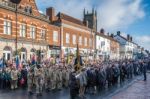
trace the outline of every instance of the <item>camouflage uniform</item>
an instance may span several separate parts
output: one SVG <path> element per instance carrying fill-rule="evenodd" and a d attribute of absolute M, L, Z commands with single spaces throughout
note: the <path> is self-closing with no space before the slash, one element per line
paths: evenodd
<path fill-rule="evenodd" d="M 28 90 L 29 93 L 32 94 L 33 83 L 34 73 L 34 72 L 31 68 L 28 72 L 27 78 Z"/>
<path fill-rule="evenodd" d="M 44 80 L 45 84 L 44 85 L 47 91 L 51 88 L 49 86 L 50 82 L 49 69 L 48 65 L 47 67 L 44 67 Z"/>
<path fill-rule="evenodd" d="M 56 85 L 58 89 L 62 89 L 62 70 L 59 68 L 56 72 Z"/>
<path fill-rule="evenodd" d="M 57 67 L 55 67 L 52 72 L 51 79 L 52 86 L 52 90 L 55 90 L 56 88 L 56 82 L 57 76 L 56 69 L 55 68 Z"/>
<path fill-rule="evenodd" d="M 11 72 L 11 89 L 15 89 L 19 86 L 17 86 L 18 78 L 18 70 L 15 68 L 13 68 Z"/>
<path fill-rule="evenodd" d="M 36 68 L 34 74 L 35 78 L 36 90 L 36 94 L 38 95 L 42 95 L 43 86 L 44 82 L 44 75 L 43 68 L 38 68 L 40 69 Z"/>

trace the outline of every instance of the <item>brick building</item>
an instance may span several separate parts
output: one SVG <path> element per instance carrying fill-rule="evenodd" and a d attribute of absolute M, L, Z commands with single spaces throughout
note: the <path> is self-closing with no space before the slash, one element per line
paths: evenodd
<path fill-rule="evenodd" d="M 112 33 L 109 38 L 110 40 L 110 51 L 111 49 L 110 54 L 110 59 L 113 59 L 118 60 L 119 59 L 120 51 L 119 53 L 120 49 L 120 46 L 118 41 L 114 39 L 114 35 Z"/>
<path fill-rule="evenodd" d="M 47 56 L 51 56 L 49 54 L 51 51 L 53 47 L 50 46 L 60 46 L 60 38 L 59 40 L 60 33 L 60 29 L 58 26 L 52 25 L 49 19 L 49 17 L 40 13 L 39 12 L 36 5 L 34 0 L 21 0 L 20 4 L 17 7 L 18 10 L 16 15 L 16 5 L 12 3 L 8 0 L 0 0 L 0 45 L 1 43 L 0 50 L 0 57 L 4 57 L 7 60 L 11 59 L 14 55 L 17 47 L 17 49 L 21 60 L 31 59 L 29 58 L 33 57 L 31 56 L 36 54 L 37 50 L 40 50 L 43 58 Z M 57 38 L 55 38 L 55 44 L 53 41 L 53 32 L 57 33 Z M 16 23 L 17 21 L 17 25 Z"/>
<path fill-rule="evenodd" d="M 60 12 L 56 16 L 55 14 L 55 10 L 51 7 L 46 9 L 46 15 L 40 13 L 36 5 L 35 0 L 21 0 L 17 7 L 17 13 L 16 10 L 16 5 L 11 2 L 11 0 L 0 0 L 0 45 L 1 43 L 0 50 L 0 57 L 4 57 L 7 61 L 15 57 L 16 49 L 19 54 L 21 60 L 24 60 L 31 59 L 34 54 L 36 56 L 38 51 L 41 51 L 41 56 L 44 58 L 48 58 L 52 56 L 59 56 L 63 57 L 69 53 L 71 53 L 75 54 L 77 44 L 79 44 L 80 49 L 81 53 L 85 54 L 94 53 L 95 45 L 95 34 L 97 27 L 97 18 L 96 11 L 93 10 L 92 13 L 84 13 L 84 20 L 82 21 L 70 16 Z"/>
<path fill-rule="evenodd" d="M 61 57 L 67 56 L 69 54 L 75 54 L 76 52 L 76 48 L 78 43 L 80 49 L 80 53 L 84 55 L 86 54 L 86 55 L 90 53 L 92 53 L 94 52 L 95 44 L 95 33 L 93 28 L 89 28 L 88 21 L 88 20 L 81 21 L 81 20 L 75 18 L 65 14 L 61 12 L 59 12 L 55 17 L 55 12 L 54 8 L 50 7 L 51 8 L 47 8 L 47 15 L 51 16 L 50 21 L 54 22 L 52 23 L 60 27 L 61 31 L 61 55 L 64 55 Z M 91 13 L 90 15 L 94 15 L 94 12 L 93 14 Z M 93 18 L 92 16 L 91 18 Z"/>
<path fill-rule="evenodd" d="M 104 29 L 101 29 L 99 33 L 98 31 L 96 34 L 96 47 L 97 57 L 103 59 L 101 60 L 105 60 L 112 59 L 110 60 L 114 59 L 112 60 L 116 59 L 115 60 L 117 59 L 118 61 L 119 57 L 119 53 L 120 55 L 119 50 L 121 49 L 119 49 L 120 47 L 119 42 L 116 41 L 113 37 L 114 35 L 113 34 L 109 35 L 109 33 L 106 34 Z"/>

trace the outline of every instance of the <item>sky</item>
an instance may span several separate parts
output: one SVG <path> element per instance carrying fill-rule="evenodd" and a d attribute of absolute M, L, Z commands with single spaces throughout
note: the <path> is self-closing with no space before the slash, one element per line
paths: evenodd
<path fill-rule="evenodd" d="M 56 15 L 58 12 L 62 12 L 69 15 L 81 20 L 83 19 L 83 13 L 84 7 L 88 12 L 92 12 L 92 8 L 96 8 L 94 9 L 97 10 L 98 18 L 98 31 L 102 28 L 104 28 L 106 32 L 112 33 L 116 33 L 116 31 L 121 31 L 122 34 L 129 34 L 133 37 L 133 41 L 142 47 L 143 47 L 148 50 L 150 50 L 150 0 L 35 0 L 37 4 L 39 11 L 45 13 L 47 7 L 54 7 L 56 11 Z"/>

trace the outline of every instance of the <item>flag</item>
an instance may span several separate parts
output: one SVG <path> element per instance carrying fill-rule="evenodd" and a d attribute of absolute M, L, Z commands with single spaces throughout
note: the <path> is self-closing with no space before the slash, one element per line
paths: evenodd
<path fill-rule="evenodd" d="M 3 63 L 3 59 L 1 59 L 0 62 L 0 66 L 2 69 L 4 64 Z"/>
<path fill-rule="evenodd" d="M 32 56 L 32 62 L 31 60 L 32 65 L 36 64 L 35 57 L 35 55 Z"/>
<path fill-rule="evenodd" d="M 67 55 L 67 64 L 71 63 L 70 62 L 70 55 Z"/>
<path fill-rule="evenodd" d="M 75 61 L 74 66 L 75 64 L 75 69 L 77 72 L 80 68 L 81 63 L 80 65 L 81 62 L 81 57 L 80 56 L 78 44 L 77 45 L 76 57 Z"/>
<path fill-rule="evenodd" d="M 19 66 L 19 58 L 20 57 L 16 56 L 16 67 L 18 70 Z"/>

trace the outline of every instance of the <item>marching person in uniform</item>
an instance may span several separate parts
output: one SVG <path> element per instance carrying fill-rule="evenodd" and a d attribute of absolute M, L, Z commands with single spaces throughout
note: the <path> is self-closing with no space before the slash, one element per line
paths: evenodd
<path fill-rule="evenodd" d="M 14 90 L 12 89 L 17 89 L 18 85 L 17 87 L 18 77 L 18 70 L 14 67 L 13 66 L 11 73 L 11 89 Z"/>
<path fill-rule="evenodd" d="M 28 92 L 31 96 L 33 93 L 33 85 L 34 73 L 34 69 L 30 68 L 28 71 L 27 80 L 28 88 Z"/>
<path fill-rule="evenodd" d="M 50 85 L 49 87 L 50 83 L 50 81 L 49 68 L 51 67 L 47 66 L 44 65 L 43 69 L 44 67 L 44 82 L 45 82 L 44 86 L 47 92 L 51 91 L 50 90 Z"/>
<path fill-rule="evenodd" d="M 37 65 L 37 69 L 36 67 L 35 70 L 34 74 L 36 87 L 36 92 L 37 96 L 41 96 L 42 94 L 44 81 L 44 74 L 42 66 L 41 68 L 40 65 Z"/>
<path fill-rule="evenodd" d="M 142 65 L 143 70 L 144 80 L 145 82 L 147 79 L 147 75 L 146 74 L 147 70 L 147 66 L 146 62 L 143 61 L 141 65 Z"/>
<path fill-rule="evenodd" d="M 57 79 L 57 75 L 56 71 L 57 71 L 56 67 L 53 66 L 53 69 L 51 77 L 52 88 L 53 92 L 56 88 Z"/>
<path fill-rule="evenodd" d="M 62 68 L 58 67 L 57 69 L 56 76 L 56 83 L 57 89 L 61 90 L 62 88 Z"/>
<path fill-rule="evenodd" d="M 76 73 L 77 72 L 73 71 L 69 74 L 69 81 L 70 95 L 70 99 L 76 99 L 76 98 L 79 93 L 79 85 L 76 78 Z"/>

